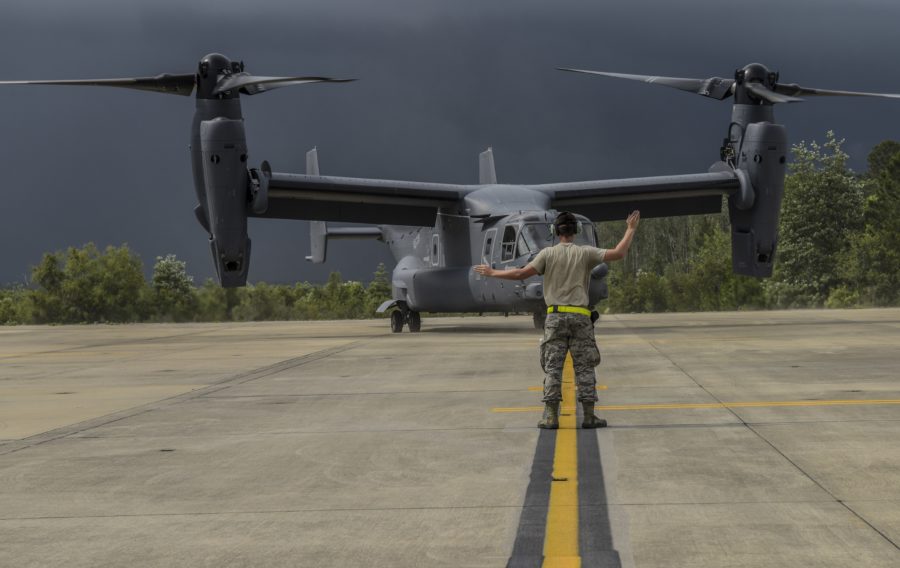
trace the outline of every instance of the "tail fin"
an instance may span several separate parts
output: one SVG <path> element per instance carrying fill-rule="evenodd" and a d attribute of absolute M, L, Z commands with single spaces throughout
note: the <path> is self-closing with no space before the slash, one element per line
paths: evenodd
<path fill-rule="evenodd" d="M 490 147 L 479 155 L 479 184 L 497 184 L 497 179 L 492 150 Z"/>
<path fill-rule="evenodd" d="M 305 257 L 307 261 L 318 264 L 325 262 L 327 254 L 327 243 L 329 239 L 374 239 L 383 240 L 383 234 L 381 228 L 372 226 L 364 227 L 350 227 L 328 228 L 326 222 L 312 220 L 310 224 L 310 244 L 311 254 Z M 318 162 L 317 149 L 313 147 L 306 155 L 306 175 L 320 176 Z"/>
<path fill-rule="evenodd" d="M 322 221 L 310 221 L 310 242 L 311 254 L 306 256 L 306 260 L 319 265 L 325 261 L 327 249 L 327 241 L 328 231 L 326 223 Z M 306 155 L 309 159 L 309 154 Z"/>
<path fill-rule="evenodd" d="M 316 176 L 320 175 L 319 170 L 318 158 L 317 153 L 317 148 L 314 148 L 307 152 L 306 157 L 306 174 Z"/>

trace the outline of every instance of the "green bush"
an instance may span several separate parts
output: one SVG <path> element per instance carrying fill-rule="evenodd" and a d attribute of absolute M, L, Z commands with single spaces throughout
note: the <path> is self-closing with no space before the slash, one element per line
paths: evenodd
<path fill-rule="evenodd" d="M 847 283 L 847 268 L 854 236 L 860 233 L 864 226 L 865 181 L 846 168 L 848 156 L 841 148 L 843 141 L 837 140 L 833 132 L 829 131 L 825 145 L 800 143 L 793 147 L 793 161 L 790 166 L 792 174 L 787 177 L 781 214 L 779 243 L 773 280 L 779 283 L 776 305 L 780 307 L 822 307 L 833 289 Z"/>
<path fill-rule="evenodd" d="M 33 304 L 31 291 L 21 287 L 15 287 L 6 289 L 0 289 L 0 325 L 9 325 L 33 323 L 34 319 L 33 312 Z"/>
<path fill-rule="evenodd" d="M 148 299 L 154 319 L 158 321 L 190 321 L 198 311 L 198 301 L 197 292 L 193 283 L 193 277 L 187 274 L 185 262 L 179 260 L 172 254 L 161 257 L 157 257 L 151 280 L 151 290 Z"/>
<path fill-rule="evenodd" d="M 37 287 L 32 296 L 34 307 L 34 318 L 37 323 L 128 322 L 145 320 L 147 316 L 147 305 L 142 301 L 146 296 L 142 262 L 126 245 L 119 247 L 108 247 L 103 253 L 90 243 L 79 249 L 72 247 L 64 253 L 49 253 L 44 255 L 40 264 L 33 269 L 32 278 Z"/>
<path fill-rule="evenodd" d="M 846 286 L 842 285 L 832 289 L 825 303 L 825 307 L 833 309 L 855 307 L 859 305 L 860 298 L 858 292 Z"/>

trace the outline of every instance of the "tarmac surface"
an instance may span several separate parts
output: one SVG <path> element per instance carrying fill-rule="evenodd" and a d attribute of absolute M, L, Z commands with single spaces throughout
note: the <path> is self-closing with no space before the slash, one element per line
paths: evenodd
<path fill-rule="evenodd" d="M 423 318 L 422 333 L 390 334 L 387 320 L 273 323 L 32 327 L 0 327 L 0 563 L 1 567 L 196 566 L 410 567 L 543 566 L 732 567 L 898 567 L 900 557 L 900 310 L 807 311 L 603 316 L 596 329 L 604 360 L 598 370 L 599 410 L 611 427 L 596 431 L 573 429 L 577 421 L 570 391 L 562 430 L 539 432 L 541 372 L 536 354 L 539 337 L 528 317 Z"/>

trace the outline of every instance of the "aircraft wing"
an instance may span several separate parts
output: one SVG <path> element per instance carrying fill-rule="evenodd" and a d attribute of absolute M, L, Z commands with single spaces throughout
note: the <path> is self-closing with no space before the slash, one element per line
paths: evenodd
<path fill-rule="evenodd" d="M 423 226 L 434 226 L 438 208 L 457 206 L 464 195 L 472 190 L 472 186 L 431 183 L 279 173 L 272 173 L 268 181 L 268 206 L 264 213 L 249 213 L 253 217 L 379 224 L 389 224 Z"/>
<path fill-rule="evenodd" d="M 731 171 L 717 171 L 708 173 L 653 177 L 546 184 L 529 186 L 534 189 L 551 195 L 551 206 L 555 209 L 582 214 L 594 221 L 622 220 L 634 209 L 640 210 L 642 217 L 661 217 L 710 213 L 718 213 L 722 206 L 721 197 L 740 190 L 738 176 Z"/>

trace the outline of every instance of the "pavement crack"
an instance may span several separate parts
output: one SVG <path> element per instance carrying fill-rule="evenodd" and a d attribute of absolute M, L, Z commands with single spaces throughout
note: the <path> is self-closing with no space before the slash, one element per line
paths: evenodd
<path fill-rule="evenodd" d="M 97 519 L 164 517 L 181 517 L 227 515 L 291 514 L 372 511 L 370 512 L 386 511 L 475 510 L 510 509 L 522 509 L 530 507 L 519 505 L 506 505 L 421 506 L 395 507 L 357 507 L 335 508 L 283 509 L 268 510 L 264 509 L 256 510 L 244 510 L 193 512 L 128 513 L 124 514 L 68 515 L 59 515 L 0 518 L 0 522 L 39 520 Z"/>
<path fill-rule="evenodd" d="M 856 511 L 837 497 L 820 482 L 782 451 L 751 424 L 746 422 L 733 408 L 725 407 L 745 427 L 773 450 L 805 477 L 837 503 L 868 526 L 896 549 L 900 550 L 900 546 Z M 724 402 L 717 397 L 699 382 L 696 378 L 651 340 L 641 336 L 639 331 L 620 320 L 620 324 L 639 338 L 643 340 L 693 382 L 712 399 L 721 404 Z"/>
<path fill-rule="evenodd" d="M 133 339 L 92 343 L 61 349 L 38 351 L 12 355 L 0 356 L 0 360 L 6 361 L 18 358 L 74 352 L 107 347 L 113 347 L 174 339 L 191 336 L 202 335 L 216 331 L 214 330 L 196 330 L 190 332 Z"/>
<path fill-rule="evenodd" d="M 235 386 L 257 380 L 349 350 L 363 344 L 366 340 L 359 340 L 341 345 L 324 349 L 259 368 L 229 376 L 216 381 L 204 387 L 174 396 L 62 427 L 0 446 L 0 456 L 10 454 L 56 440 L 70 436 L 169 406 L 197 398 Z"/>
<path fill-rule="evenodd" d="M 838 498 L 828 489 L 782 451 L 772 442 L 750 424 L 746 424 L 747 428 L 755 434 L 783 458 L 835 501 L 845 508 L 849 512 L 868 526 L 896 549 L 900 550 L 900 546 L 879 529 L 861 515 L 842 500 Z"/>

